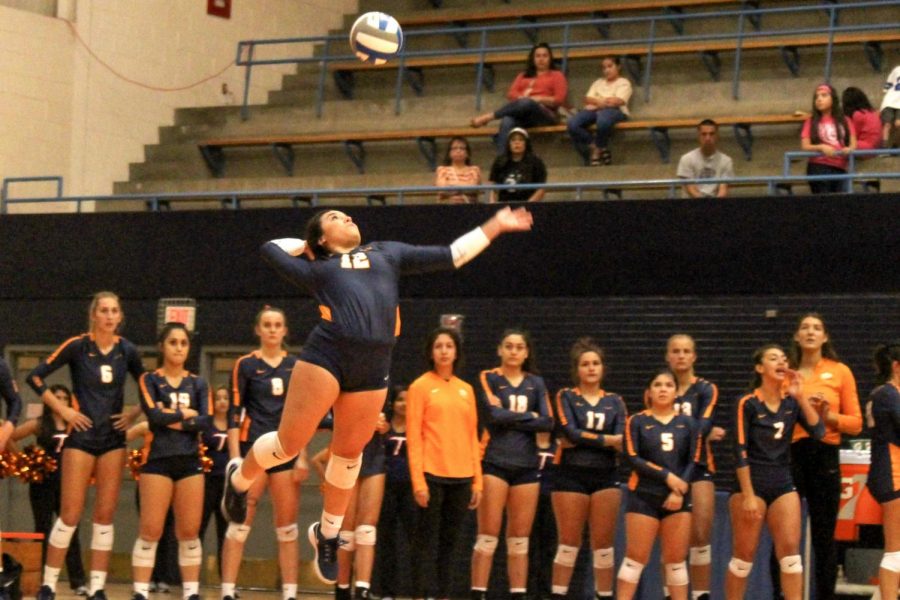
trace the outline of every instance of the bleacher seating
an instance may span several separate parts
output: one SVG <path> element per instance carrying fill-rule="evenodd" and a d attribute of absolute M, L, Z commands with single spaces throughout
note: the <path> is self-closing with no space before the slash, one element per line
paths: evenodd
<path fill-rule="evenodd" d="M 236 106 L 177 110 L 175 125 L 160 129 L 160 144 L 147 147 L 145 162 L 132 164 L 130 181 L 116 184 L 116 192 L 229 190 L 431 185 L 433 164 L 443 156 L 443 141 L 456 134 L 471 138 L 475 161 L 486 173 L 493 159 L 492 128 L 471 129 L 466 123 L 474 113 L 472 57 L 453 57 L 428 65 L 429 79 L 423 94 L 403 97 L 401 114 L 395 114 L 393 92 L 397 78 L 395 65 L 369 71 L 354 80 L 353 100 L 344 100 L 337 86 L 329 86 L 321 119 L 317 119 L 312 106 L 320 70 L 315 65 L 300 66 L 295 74 L 285 76 L 281 90 L 270 92 L 268 104 L 252 107 L 250 120 L 243 121 Z M 598 169 L 583 167 L 561 125 L 535 129 L 534 146 L 548 166 L 551 181 L 613 180 L 672 177 L 677 156 L 696 146 L 695 124 L 708 116 L 727 126 L 735 126 L 735 135 L 723 127 L 720 147 L 735 159 L 736 174 L 752 176 L 779 174 L 783 152 L 799 148 L 799 111 L 810 111 L 812 91 L 821 78 L 828 35 L 811 34 L 789 38 L 746 40 L 743 47 L 769 50 L 744 53 L 741 100 L 732 99 L 727 51 L 721 58 L 723 77 L 717 82 L 696 55 L 702 51 L 734 49 L 734 39 L 715 40 L 689 46 L 675 42 L 654 46 L 652 98 L 645 100 L 640 80 L 635 82 L 631 120 L 619 125 L 612 143 L 614 165 Z M 588 4 L 506 3 L 461 0 L 452 8 L 410 11 L 411 21 L 404 21 L 405 14 L 393 13 L 409 27 L 426 25 L 425 12 L 437 19 L 483 14 L 485 21 L 500 21 L 511 14 L 555 18 L 584 17 Z M 869 32 L 836 34 L 832 82 L 839 88 L 857 84 L 876 99 L 882 74 L 871 71 L 858 45 L 877 37 Z M 603 52 L 596 49 L 571 50 L 569 68 L 570 100 L 574 103 L 600 73 L 594 58 Z M 483 95 L 484 109 L 501 105 L 508 84 L 523 65 L 524 53 L 494 56 L 496 89 Z M 660 14 L 663 2 L 624 0 L 603 7 L 629 14 Z M 778 44 L 789 56 L 796 48 L 806 46 L 796 75 L 780 63 Z M 900 40 L 897 31 L 876 34 L 888 53 Z M 705 4 L 745 4 L 703 0 L 678 4 L 706 11 Z M 458 48 L 451 36 L 433 40 L 435 47 Z M 329 68 L 368 69 L 361 63 L 333 63 Z M 779 23 L 774 17 L 766 17 L 769 25 L 796 27 L 796 22 Z M 561 11 L 567 6 L 574 12 L 537 15 L 534 10 Z M 809 17 L 809 24 L 827 21 L 821 12 Z M 847 11 L 847 22 L 858 22 L 862 17 Z M 359 10 L 378 9 L 362 1 Z M 811 4 L 798 0 L 790 5 Z"/>

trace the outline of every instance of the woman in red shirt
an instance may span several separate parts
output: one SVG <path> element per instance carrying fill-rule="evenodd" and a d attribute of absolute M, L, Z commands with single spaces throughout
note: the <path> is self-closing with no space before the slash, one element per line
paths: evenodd
<path fill-rule="evenodd" d="M 881 147 L 881 131 L 882 127 L 880 113 L 873 108 L 866 94 L 860 89 L 856 87 L 847 87 L 842 94 L 842 102 L 845 114 L 850 119 L 857 134 L 857 149 L 863 150 L 872 149 L 877 149 Z"/>
<path fill-rule="evenodd" d="M 805 121 L 801 134 L 802 149 L 806 151 L 819 151 L 821 155 L 810 158 L 807 167 L 807 176 L 840 174 L 847 172 L 847 154 L 857 148 L 856 132 L 851 122 L 845 116 L 835 89 L 830 84 L 821 84 L 815 89 L 812 116 Z M 811 192 L 815 194 L 828 193 L 839 193 L 845 190 L 845 181 L 837 180 L 809 181 Z"/>
<path fill-rule="evenodd" d="M 518 127 L 524 128 L 555 124 L 558 120 L 558 108 L 565 103 L 568 90 L 566 76 L 555 68 L 552 52 L 548 44 L 541 43 L 534 46 L 528 56 L 526 70 L 516 76 L 507 93 L 508 103 L 498 110 L 473 117 L 470 122 L 473 127 L 481 127 L 496 119 L 502 119 L 495 140 L 498 154 L 505 151 L 507 136 L 512 129 Z"/>

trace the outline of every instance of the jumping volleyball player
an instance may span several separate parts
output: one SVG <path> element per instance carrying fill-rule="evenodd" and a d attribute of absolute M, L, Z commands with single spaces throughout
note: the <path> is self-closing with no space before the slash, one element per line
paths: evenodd
<path fill-rule="evenodd" d="M 263 471 L 293 459 L 309 441 L 329 408 L 334 412 L 334 432 L 331 444 L 332 455 L 327 465 L 322 519 L 309 527 L 309 538 L 316 551 L 314 566 L 320 579 L 330 584 L 336 581 L 338 534 L 361 464 L 361 450 L 371 438 L 386 396 L 392 346 L 399 331 L 398 282 L 401 275 L 459 268 L 487 248 L 491 241 L 503 233 L 530 230 L 533 216 L 524 209 L 503 208 L 481 226 L 455 240 L 449 247 L 418 247 L 396 242 L 378 242 L 362 245 L 359 229 L 349 216 L 337 210 L 320 211 L 307 223 L 306 240 L 280 239 L 266 243 L 261 251 L 279 273 L 311 293 L 320 304 L 321 321 L 311 332 L 293 370 L 278 431 L 261 435 L 242 462 L 233 459 L 228 466 L 223 511 L 231 522 L 242 523 L 246 518 L 247 490 Z"/>

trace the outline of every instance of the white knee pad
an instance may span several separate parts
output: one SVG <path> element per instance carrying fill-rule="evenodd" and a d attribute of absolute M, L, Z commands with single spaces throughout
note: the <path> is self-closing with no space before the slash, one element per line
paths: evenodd
<path fill-rule="evenodd" d="M 342 530 L 338 532 L 339 544 L 339 549 L 349 552 L 353 552 L 356 548 L 355 537 L 354 532 L 350 530 Z"/>
<path fill-rule="evenodd" d="M 614 567 L 614 550 L 613 546 L 608 548 L 596 549 L 593 553 L 593 567 L 596 569 L 609 569 Z"/>
<path fill-rule="evenodd" d="M 154 541 L 148 541 L 138 537 L 135 541 L 132 553 L 132 566 L 137 567 L 141 567 L 152 568 L 155 563 L 155 558 L 158 542 Z"/>
<path fill-rule="evenodd" d="M 639 583 L 641 575 L 645 565 L 642 564 L 630 558 L 625 557 L 618 573 L 618 579 L 635 584 Z"/>
<path fill-rule="evenodd" d="M 240 543 L 244 543 L 248 537 L 251 527 L 248 525 L 230 522 L 226 530 L 225 537 Z"/>
<path fill-rule="evenodd" d="M 507 551 L 508 555 L 527 555 L 529 546 L 529 537 L 507 537 L 506 540 Z"/>
<path fill-rule="evenodd" d="M 736 577 L 741 578 L 745 578 L 749 575 L 753 565 L 753 563 L 744 561 L 733 556 L 728 565 L 728 570 Z"/>
<path fill-rule="evenodd" d="M 576 560 L 579 548 L 561 544 L 558 547 L 557 552 L 554 558 L 554 562 L 566 567 L 573 567 Z"/>
<path fill-rule="evenodd" d="M 283 447 L 276 431 L 272 431 L 261 436 L 257 439 L 253 446 L 254 457 L 259 465 L 264 469 L 268 469 L 282 464 L 294 458 L 286 453 Z"/>
<path fill-rule="evenodd" d="M 356 545 L 363 546 L 373 546 L 376 544 L 377 536 L 377 528 L 373 525 L 359 525 L 354 531 L 354 540 Z"/>
<path fill-rule="evenodd" d="M 879 567 L 895 573 L 900 573 L 900 551 L 894 551 L 896 552 L 884 553 Z"/>
<path fill-rule="evenodd" d="M 72 538 L 77 527 L 67 525 L 59 518 L 57 518 L 52 529 L 48 540 L 51 545 L 57 548 L 66 549 L 69 547 Z"/>
<path fill-rule="evenodd" d="M 325 480 L 336 488 L 343 489 L 353 489 L 360 471 L 362 460 L 362 454 L 350 459 L 342 457 L 332 454 L 328 461 L 325 473 Z"/>
<path fill-rule="evenodd" d="M 689 553 L 689 561 L 691 566 L 702 566 L 711 564 L 711 545 L 704 545 L 706 546 L 691 547 Z"/>
<path fill-rule="evenodd" d="M 202 546 L 199 538 L 188 540 L 180 540 L 178 543 L 178 564 L 181 566 L 196 566 L 202 564 Z"/>
<path fill-rule="evenodd" d="M 498 537 L 485 534 L 478 534 L 473 548 L 476 551 L 489 556 L 494 554 L 499 542 Z"/>
<path fill-rule="evenodd" d="M 803 573 L 803 568 L 802 559 L 800 555 L 789 555 L 780 559 L 779 563 L 781 572 L 787 574 Z"/>
<path fill-rule="evenodd" d="M 113 547 L 114 535 L 114 528 L 113 524 L 103 524 L 93 523 L 92 534 L 91 551 L 111 551 Z"/>
<path fill-rule="evenodd" d="M 665 583 L 669 586 L 678 586 L 687 585 L 689 582 L 688 570 L 687 563 L 683 561 L 679 563 L 667 563 L 664 565 L 665 577 Z"/>
<path fill-rule="evenodd" d="M 296 523 L 292 523 L 287 525 L 275 528 L 276 537 L 279 542 L 291 542 L 297 540 L 298 536 L 298 527 Z"/>

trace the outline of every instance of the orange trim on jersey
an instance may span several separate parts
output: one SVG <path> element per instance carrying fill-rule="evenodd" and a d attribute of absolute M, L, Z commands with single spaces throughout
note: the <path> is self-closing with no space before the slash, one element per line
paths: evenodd
<path fill-rule="evenodd" d="M 498 397 L 492 393 L 491 389 L 487 381 L 486 375 L 490 373 L 499 374 L 501 369 L 495 368 L 481 371 L 479 378 L 483 389 L 491 405 L 501 407 L 502 403 Z"/>
<path fill-rule="evenodd" d="M 238 382 L 238 375 L 241 362 L 245 359 L 255 355 L 255 351 L 238 358 L 235 362 L 232 374 L 232 404 L 235 408 L 241 406 L 241 400 Z"/>
<path fill-rule="evenodd" d="M 85 335 L 83 334 L 70 338 L 64 342 L 47 358 L 45 362 L 47 365 L 51 364 L 66 347 L 72 343 L 82 338 Z"/>
<path fill-rule="evenodd" d="M 324 320 L 331 322 L 332 320 L 332 313 L 330 308 L 324 305 L 319 305 L 320 317 Z"/>
<path fill-rule="evenodd" d="M 148 407 L 152 408 L 156 407 L 146 385 L 146 378 L 148 373 L 144 372 L 141 376 L 138 381 L 140 392 Z"/>
<path fill-rule="evenodd" d="M 718 389 L 715 384 L 709 383 L 713 391 L 713 395 L 712 399 L 708 405 L 702 417 L 707 419 L 712 418 L 712 414 L 713 410 L 717 403 L 718 399 Z"/>
<path fill-rule="evenodd" d="M 707 470 L 711 473 L 715 473 L 716 469 L 714 455 L 712 451 L 711 443 L 707 438 L 706 442 L 707 456 Z"/>
<path fill-rule="evenodd" d="M 401 332 L 401 322 L 400 309 L 398 305 L 396 308 L 396 314 L 395 329 L 394 333 L 395 337 L 399 337 Z"/>
<path fill-rule="evenodd" d="M 632 456 L 636 456 L 631 435 L 630 428 L 630 424 L 632 420 L 633 416 L 629 416 L 626 421 L 625 428 L 625 432 L 626 452 Z"/>
<path fill-rule="evenodd" d="M 558 414 L 560 421 L 563 426 L 567 425 L 568 423 L 566 416 L 561 403 L 561 399 L 563 392 L 567 390 L 567 388 L 563 388 L 557 392 L 556 399 L 557 408 Z"/>
<path fill-rule="evenodd" d="M 893 444 L 888 445 L 891 468 L 892 484 L 893 490 L 900 490 L 900 446 Z"/>
<path fill-rule="evenodd" d="M 639 483 L 639 476 L 636 471 L 632 471 L 630 478 L 629 476 L 628 486 L 629 490 L 634 491 L 637 487 Z"/>
<path fill-rule="evenodd" d="M 248 440 L 249 434 L 249 430 L 252 419 L 249 415 L 245 415 L 240 429 L 239 440 L 243 442 Z"/>
<path fill-rule="evenodd" d="M 744 430 L 744 406 L 747 400 L 755 396 L 751 393 L 746 395 L 742 398 L 739 401 L 737 412 L 737 429 L 738 443 L 743 446 L 746 446 L 746 442 Z"/>

